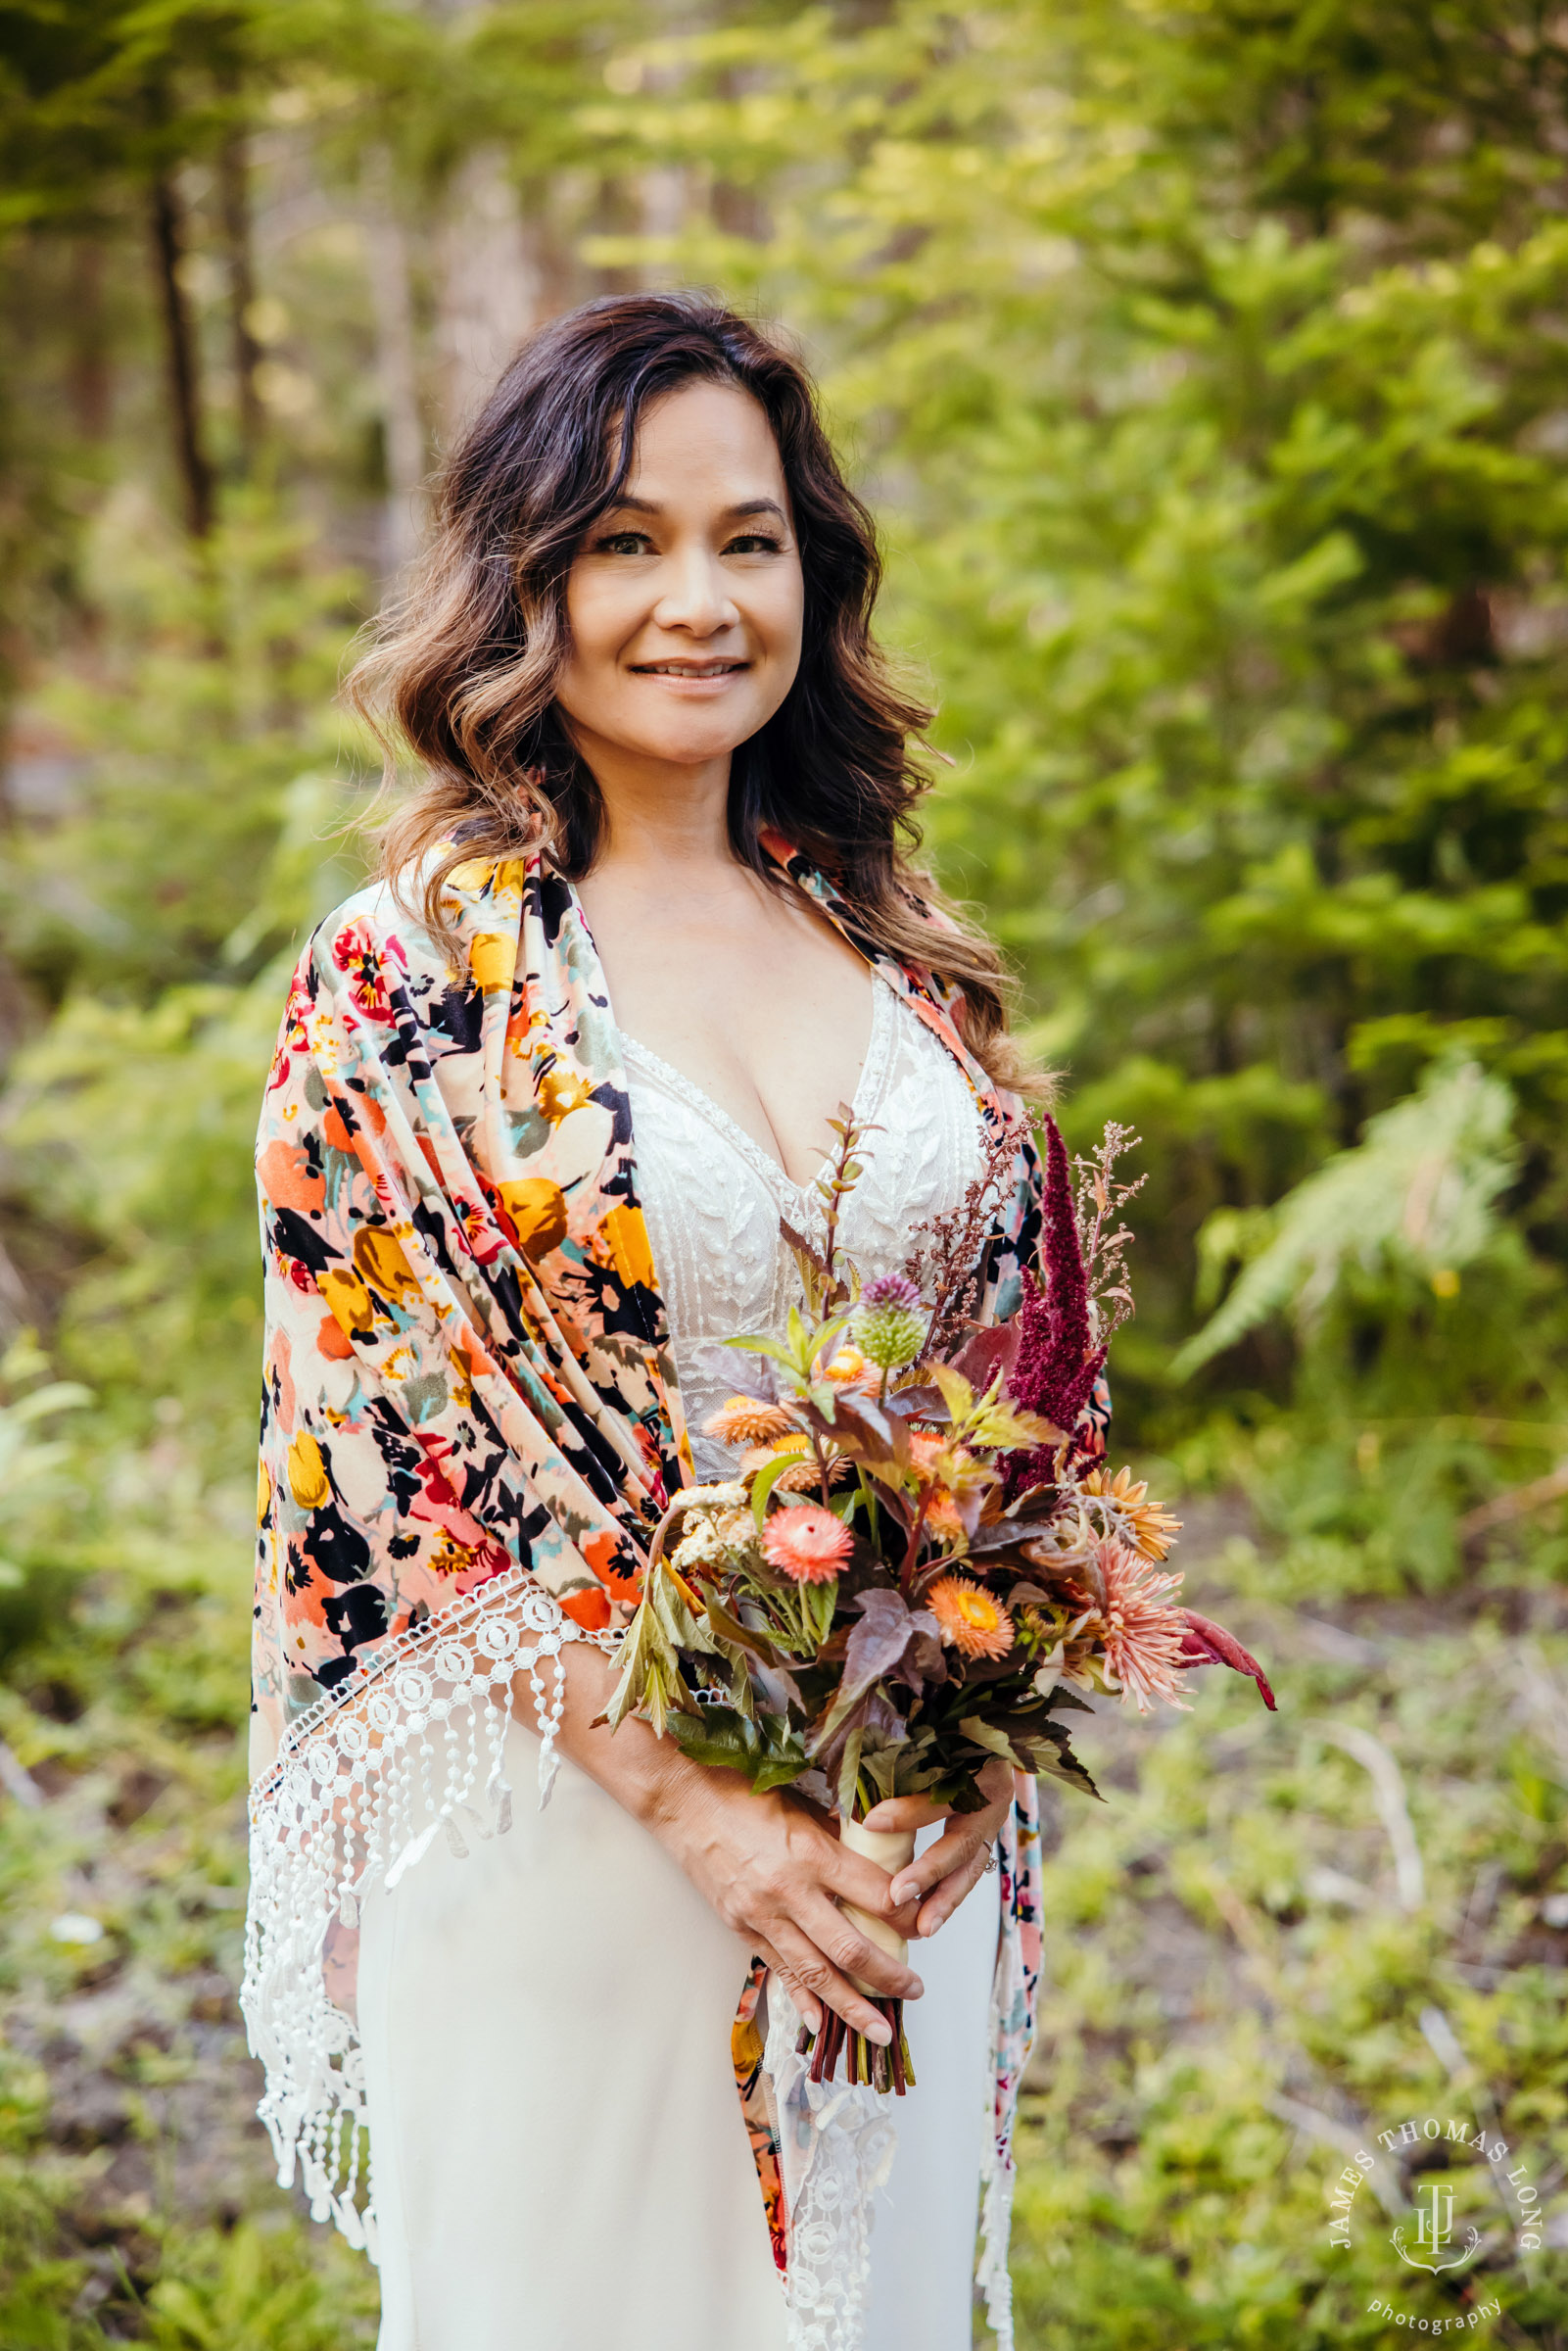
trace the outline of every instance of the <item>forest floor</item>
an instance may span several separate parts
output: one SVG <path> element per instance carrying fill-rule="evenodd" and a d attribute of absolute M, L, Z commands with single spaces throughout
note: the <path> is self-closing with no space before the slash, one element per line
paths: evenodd
<path fill-rule="evenodd" d="M 1216 1670 L 1196 1678 L 1192 1713 L 1138 1725 L 1110 1710 L 1083 1724 L 1082 1751 L 1107 1801 L 1048 1787 L 1043 2032 L 1025 2086 L 1015 2270 L 1025 2351 L 1372 2342 L 1390 2327 L 1367 2303 L 1466 2323 L 1495 2294 L 1497 2340 L 1557 2345 L 1565 2323 L 1567 2023 L 1568 1597 L 1559 1588 L 1472 1590 L 1441 1601 L 1337 1600 L 1331 1614 L 1284 1598 L 1239 1502 L 1188 1505 L 1188 1598 L 1227 1620 L 1269 1665 L 1281 1709 L 1266 1714 L 1249 1683 Z M 166 1581 L 143 1565 L 104 1569 L 32 1602 L 0 1691 L 0 2339 L 9 2351 L 63 2351 L 130 2337 L 199 2351 L 321 2351 L 374 2340 L 374 2273 L 275 2186 L 236 2004 L 243 1917 L 243 1748 L 235 1733 L 248 1624 L 238 1513 L 212 1550 L 235 1568 Z M 1509 2190 L 1484 2164 L 1450 2165 L 1460 2215 L 1479 2214 L 1479 2256 L 1448 2280 L 1402 2267 L 1388 2234 L 1422 2179 L 1387 2160 L 1356 2202 L 1352 2242 L 1331 2246 L 1329 2197 L 1352 2154 L 1411 2115 L 1462 2109 L 1504 2132 L 1528 2177 Z M 1529 2184 L 1546 2212 L 1541 2255 L 1518 2259 L 1518 2189 Z"/>

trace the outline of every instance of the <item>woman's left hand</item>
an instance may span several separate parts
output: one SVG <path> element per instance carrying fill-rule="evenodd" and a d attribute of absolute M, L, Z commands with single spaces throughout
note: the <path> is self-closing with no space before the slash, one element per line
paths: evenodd
<path fill-rule="evenodd" d="M 988 1799 L 983 1811 L 951 1813 L 926 1797 L 895 1798 L 879 1803 L 867 1815 L 863 1826 L 875 1832 L 916 1831 L 943 1818 L 950 1823 L 948 1832 L 897 1873 L 889 1897 L 898 1905 L 922 1896 L 914 1933 L 924 1939 L 935 1934 L 985 1873 L 996 1839 L 1006 1821 L 1015 1797 L 1015 1773 L 1011 1766 L 999 1758 L 986 1762 L 976 1777 Z"/>

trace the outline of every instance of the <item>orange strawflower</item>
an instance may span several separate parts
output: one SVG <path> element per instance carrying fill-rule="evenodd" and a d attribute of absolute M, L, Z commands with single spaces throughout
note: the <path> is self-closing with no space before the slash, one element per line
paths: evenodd
<path fill-rule="evenodd" d="M 964 1577 L 951 1574 L 940 1577 L 927 1594 L 926 1604 L 936 1617 L 942 1641 L 968 1657 L 1001 1658 L 1014 1645 L 1015 1626 L 1005 1607 L 987 1591 Z"/>
<path fill-rule="evenodd" d="M 968 1542 L 968 1531 L 953 1496 L 946 1487 L 939 1486 L 934 1491 L 927 1509 L 925 1526 L 937 1539 L 951 1546 Z"/>
<path fill-rule="evenodd" d="M 805 1431 L 793 1430 L 768 1442 L 749 1447 L 743 1455 L 739 1466 L 743 1476 L 763 1468 L 778 1458 L 805 1457 L 808 1453 L 810 1441 Z"/>
<path fill-rule="evenodd" d="M 938 1463 L 945 1449 L 945 1440 L 937 1435 L 916 1431 L 909 1436 L 909 1463 L 924 1484 L 935 1476 Z"/>
<path fill-rule="evenodd" d="M 821 1471 L 816 1459 L 806 1456 L 781 1474 L 775 1485 L 775 1492 L 808 1492 L 820 1486 Z M 829 1459 L 829 1486 L 841 1485 L 852 1473 L 852 1465 L 845 1457 L 835 1455 Z"/>
<path fill-rule="evenodd" d="M 1123 1465 L 1109 1480 L 1103 1468 L 1096 1468 L 1083 1480 L 1085 1492 L 1106 1498 L 1134 1548 L 1150 1560 L 1162 1563 L 1167 1555 L 1182 1523 L 1160 1505 L 1146 1501 L 1147 1481 L 1133 1481 L 1130 1470 Z"/>
<path fill-rule="evenodd" d="M 838 1518 L 819 1505 L 796 1505 L 769 1515 L 762 1530 L 762 1549 L 770 1563 L 797 1583 L 825 1582 L 834 1577 L 852 1546 L 851 1532 Z"/>
<path fill-rule="evenodd" d="M 817 1459 L 810 1449 L 810 1440 L 804 1432 L 793 1432 L 770 1444 L 751 1448 L 742 1454 L 739 1467 L 744 1476 L 765 1468 L 782 1457 L 792 1460 L 792 1465 L 782 1472 L 775 1481 L 775 1490 L 782 1492 L 808 1492 L 819 1484 L 821 1473 Z M 831 1464 L 831 1479 L 837 1483 L 848 1466 L 836 1456 Z"/>
<path fill-rule="evenodd" d="M 798 1421 L 784 1405 L 765 1403 L 745 1395 L 733 1395 L 704 1422 L 704 1433 L 726 1444 L 752 1447 L 769 1445 L 798 1429 Z"/>

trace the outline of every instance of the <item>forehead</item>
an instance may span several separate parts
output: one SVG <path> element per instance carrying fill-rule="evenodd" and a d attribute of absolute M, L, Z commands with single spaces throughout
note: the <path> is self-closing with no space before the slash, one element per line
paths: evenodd
<path fill-rule="evenodd" d="M 735 385 L 700 381 L 680 386 L 651 403 L 640 418 L 626 489 L 639 497 L 710 496 L 719 504 L 767 494 L 784 502 L 784 477 L 777 443 L 765 411 L 753 396 Z"/>

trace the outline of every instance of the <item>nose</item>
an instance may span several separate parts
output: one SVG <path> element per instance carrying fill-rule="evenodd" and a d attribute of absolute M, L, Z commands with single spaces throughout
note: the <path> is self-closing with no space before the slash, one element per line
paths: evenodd
<path fill-rule="evenodd" d="M 717 557 L 705 547 L 693 546 L 675 552 L 661 569 L 660 593 L 652 616 L 657 625 L 705 639 L 736 624 L 739 614 Z"/>

